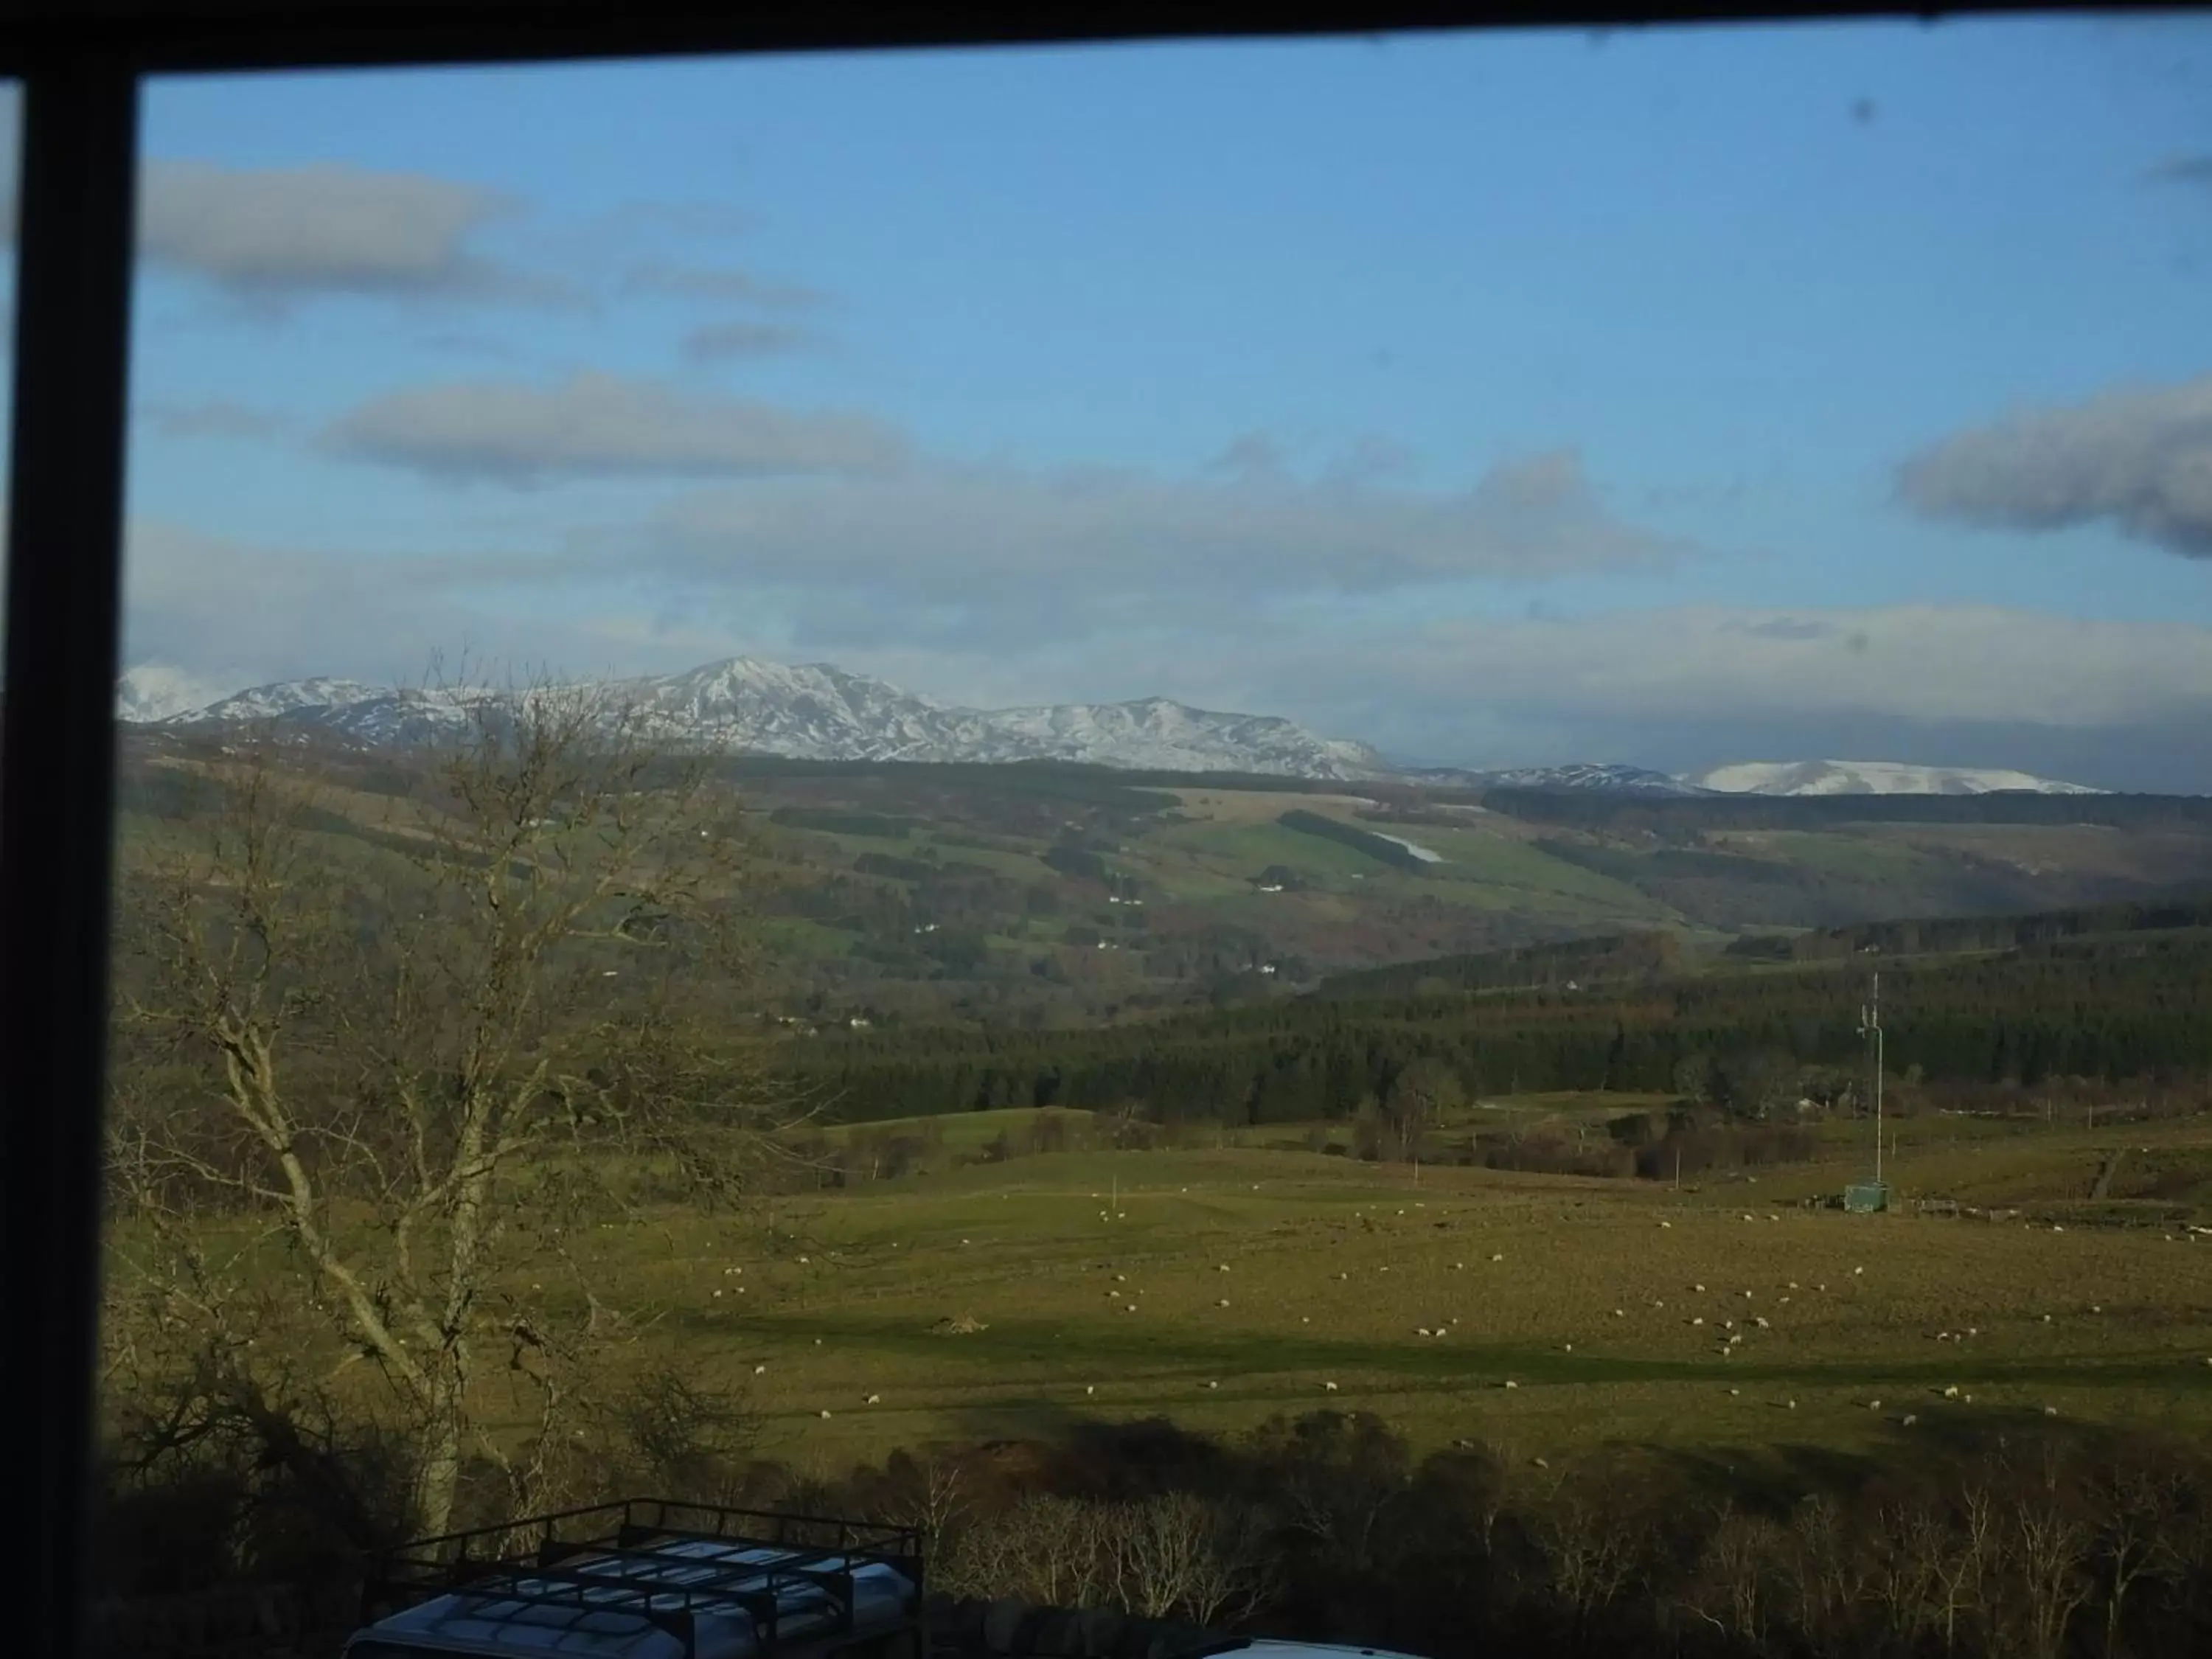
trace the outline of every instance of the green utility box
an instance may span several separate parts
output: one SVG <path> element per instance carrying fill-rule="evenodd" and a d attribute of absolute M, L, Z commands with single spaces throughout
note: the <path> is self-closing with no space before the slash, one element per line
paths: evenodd
<path fill-rule="evenodd" d="M 1890 1188 L 1883 1182 L 1869 1182 L 1848 1185 L 1844 1193 L 1844 1209 L 1851 1213 L 1869 1213 L 1888 1210 L 1890 1199 Z"/>

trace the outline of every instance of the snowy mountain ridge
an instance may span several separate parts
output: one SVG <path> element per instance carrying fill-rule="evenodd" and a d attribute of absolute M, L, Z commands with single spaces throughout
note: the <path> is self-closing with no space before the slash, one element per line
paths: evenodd
<path fill-rule="evenodd" d="M 1926 794 L 1973 795 L 2004 791 L 2064 795 L 2107 793 L 2087 787 L 2008 769 L 1929 766 L 1879 761 L 1814 761 L 1733 763 L 1689 775 L 1683 781 L 1701 791 L 1786 796 Z"/>
<path fill-rule="evenodd" d="M 672 746 L 713 744 L 745 752 L 808 759 L 997 763 L 1047 759 L 1138 769 L 1245 772 L 1346 781 L 1388 775 L 1391 769 L 1365 744 L 1321 737 L 1284 718 L 1201 710 L 1164 698 L 991 710 L 940 704 L 882 681 L 824 664 L 792 665 L 738 657 L 684 672 L 618 682 L 616 687 L 636 709 L 647 736 Z M 314 678 L 252 688 L 191 708 L 168 708 L 152 690 L 168 683 L 162 670 L 135 670 L 118 690 L 118 719 L 179 730 L 269 720 L 369 744 L 418 742 L 459 722 L 468 701 L 490 693 L 380 689 L 347 679 Z"/>

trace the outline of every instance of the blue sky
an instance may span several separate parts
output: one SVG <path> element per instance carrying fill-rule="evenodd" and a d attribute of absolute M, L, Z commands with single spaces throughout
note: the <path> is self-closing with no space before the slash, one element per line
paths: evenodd
<path fill-rule="evenodd" d="M 1285 714 L 1410 757 L 1468 764 L 1612 758 L 1673 767 L 1818 755 L 2021 766 L 2118 787 L 2212 788 L 2212 26 L 2204 20 L 2008 21 L 892 55 L 161 82 L 150 95 L 135 381 L 130 656 L 222 686 L 318 672 L 412 680 L 440 650 L 580 672 L 669 671 L 736 652 L 870 671 L 944 700 L 995 703 L 1149 696 Z"/>

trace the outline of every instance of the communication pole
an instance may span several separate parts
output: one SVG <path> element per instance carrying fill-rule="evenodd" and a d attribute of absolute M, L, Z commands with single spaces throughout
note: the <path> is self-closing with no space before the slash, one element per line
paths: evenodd
<path fill-rule="evenodd" d="M 1872 1036 L 1874 1053 L 1873 1100 L 1876 1123 L 1875 1180 L 1878 1185 L 1881 1180 L 1883 1125 L 1881 1109 L 1883 1061 L 1883 1038 L 1879 1019 L 1879 970 L 1873 974 L 1869 1002 L 1863 1005 L 1860 1033 L 1863 1036 Z"/>

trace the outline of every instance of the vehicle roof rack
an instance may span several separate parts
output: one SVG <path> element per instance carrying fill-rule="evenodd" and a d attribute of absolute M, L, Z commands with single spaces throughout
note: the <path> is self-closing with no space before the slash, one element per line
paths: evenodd
<path fill-rule="evenodd" d="M 632 1616 L 678 1638 L 687 1656 L 696 1654 L 699 1615 L 749 1616 L 761 1659 L 777 1652 L 793 1589 L 812 1591 L 796 1636 L 813 1642 L 854 1633 L 857 1610 L 855 1573 L 872 1565 L 890 1566 L 911 1584 L 910 1616 L 919 1619 L 924 1588 L 920 1534 L 913 1527 L 653 1498 L 633 1498 L 438 1535 L 405 1544 L 380 1557 L 363 1583 L 362 1622 L 369 1625 L 441 1595 L 466 1594 L 507 1603 Z"/>

